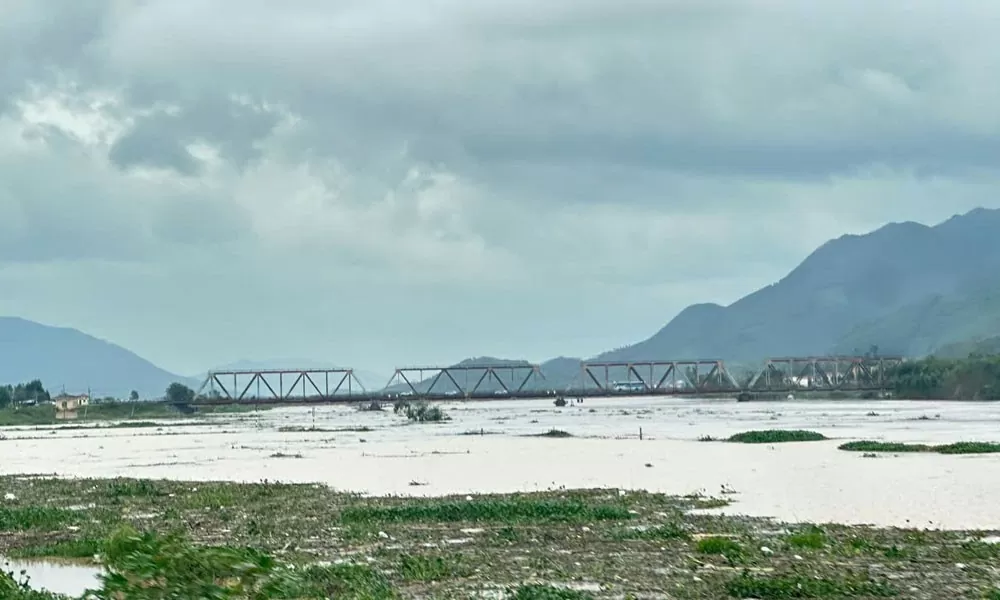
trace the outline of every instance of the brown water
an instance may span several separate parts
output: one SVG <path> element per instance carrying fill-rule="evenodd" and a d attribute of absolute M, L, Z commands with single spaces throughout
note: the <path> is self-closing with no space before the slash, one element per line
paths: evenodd
<path fill-rule="evenodd" d="M 25 561 L 1 560 L 4 570 L 14 573 L 17 578 L 22 571 L 28 576 L 30 585 L 33 589 L 71 596 L 79 596 L 88 589 L 96 588 L 99 584 L 98 577 L 100 570 L 96 567 L 60 561 Z"/>
<path fill-rule="evenodd" d="M 872 458 L 837 450 L 838 444 L 851 439 L 880 439 L 911 442 L 1000 441 L 1000 404 L 949 402 L 883 402 L 811 401 L 755 403 L 689 399 L 589 399 L 583 404 L 559 409 L 544 400 L 443 405 L 454 420 L 444 424 L 413 425 L 390 413 L 361 413 L 347 407 L 285 408 L 248 415 L 217 417 L 209 427 L 55 431 L 28 428 L 6 429 L 4 473 L 55 473 L 66 476 L 108 477 L 117 476 L 202 480 L 318 482 L 342 490 L 376 494 L 430 495 L 589 487 L 618 487 L 684 494 L 698 491 L 717 496 L 724 487 L 737 491 L 727 512 L 774 517 L 788 521 L 865 523 L 888 526 L 1000 529 L 1000 455 L 961 456 L 907 455 Z M 836 440 L 827 442 L 754 446 L 696 441 L 702 435 L 722 437 L 741 431 L 779 428 L 816 430 Z M 555 428 L 572 433 L 573 439 L 528 437 Z M 314 426 L 331 431 L 282 433 L 279 426 Z M 341 427 L 371 427 L 371 432 L 332 431 Z M 303 458 L 271 458 L 275 453 L 301 454 Z M 462 435 L 483 430 L 489 435 Z"/>

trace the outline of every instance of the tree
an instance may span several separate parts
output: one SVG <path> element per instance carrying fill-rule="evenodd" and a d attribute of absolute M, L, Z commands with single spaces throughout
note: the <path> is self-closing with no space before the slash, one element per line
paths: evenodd
<path fill-rule="evenodd" d="M 7 408 L 13 401 L 13 389 L 9 386 L 0 386 L 0 408 Z"/>
<path fill-rule="evenodd" d="M 139 394 L 136 390 L 132 390 L 129 396 L 130 401 L 135 402 L 139 400 Z"/>
<path fill-rule="evenodd" d="M 187 404 L 192 402 L 195 397 L 195 392 L 190 388 L 180 383 L 173 383 L 166 389 L 166 401 L 177 404 Z"/>

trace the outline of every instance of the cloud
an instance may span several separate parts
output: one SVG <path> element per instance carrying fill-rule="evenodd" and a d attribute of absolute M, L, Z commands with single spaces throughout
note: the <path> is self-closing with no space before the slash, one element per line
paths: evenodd
<path fill-rule="evenodd" d="M 936 221 L 978 205 L 996 206 L 997 153 L 1000 50 L 991 26 L 1000 10 L 987 2 L 943 8 L 934 2 L 837 3 L 550 0 L 476 0 L 298 2 L 291 6 L 265 1 L 105 0 L 47 3 L 11 0 L 0 11 L 0 286 L 0 311 L 71 325 L 117 340 L 173 368 L 194 372 L 236 359 L 308 354 L 369 369 L 488 353 L 516 355 L 589 354 L 646 336 L 691 301 L 730 301 L 778 277 L 829 237 L 865 231 L 890 220 Z M 70 306 L 56 295 L 64 286 L 87 290 L 88 302 Z"/>

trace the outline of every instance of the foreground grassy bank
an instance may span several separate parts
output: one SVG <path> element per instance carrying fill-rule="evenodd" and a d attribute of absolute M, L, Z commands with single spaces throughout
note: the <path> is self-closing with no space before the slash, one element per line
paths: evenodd
<path fill-rule="evenodd" d="M 267 408 L 243 405 L 225 405 L 206 407 L 199 407 L 190 412 L 181 411 L 174 406 L 163 403 L 141 402 L 124 402 L 122 403 L 96 404 L 78 409 L 76 418 L 70 421 L 57 419 L 56 407 L 49 405 L 0 409 L 0 427 L 17 426 L 48 425 L 60 423 L 72 423 L 129 420 L 194 418 L 211 414 L 229 414 L 249 412 Z"/>
<path fill-rule="evenodd" d="M 99 554 L 109 573 L 104 590 L 91 598 L 211 597 L 216 598 L 467 598 L 493 592 L 520 599 L 669 597 L 682 599 L 735 598 L 1000 598 L 993 588 L 1000 547 L 981 541 L 986 533 L 930 532 L 836 526 L 778 525 L 765 520 L 709 515 L 695 509 L 724 505 L 718 500 L 601 490 L 429 499 L 366 499 L 313 485 L 188 483 L 136 480 L 62 480 L 5 476 L 0 483 L 0 554 L 12 557 L 50 557 L 90 559 Z M 19 591 L 13 578 L 0 578 L 2 597 L 23 600 L 49 600 L 51 596 Z"/>

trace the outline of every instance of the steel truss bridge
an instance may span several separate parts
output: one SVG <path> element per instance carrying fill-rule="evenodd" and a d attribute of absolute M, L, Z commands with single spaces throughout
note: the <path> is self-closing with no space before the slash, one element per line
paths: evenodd
<path fill-rule="evenodd" d="M 445 367 L 431 366 L 398 368 L 383 387 L 375 389 L 366 388 L 351 368 L 309 369 L 235 370 L 211 372 L 197 392 L 191 405 L 260 404 L 316 404 L 393 401 L 401 399 L 438 400 L 494 400 L 516 398 L 674 396 L 728 396 L 747 397 L 808 392 L 882 392 L 888 389 L 888 373 L 904 361 L 902 357 L 824 356 L 775 358 L 767 360 L 760 369 L 734 376 L 722 360 L 698 360 L 601 362 L 583 361 L 576 373 L 558 373 L 558 380 L 545 374 L 539 365 L 524 363 L 496 364 L 463 364 Z"/>

